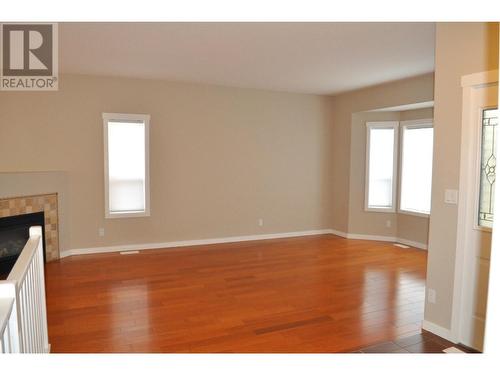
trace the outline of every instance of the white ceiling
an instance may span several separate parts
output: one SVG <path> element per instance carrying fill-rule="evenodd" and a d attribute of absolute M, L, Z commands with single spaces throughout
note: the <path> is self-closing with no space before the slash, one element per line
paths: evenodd
<path fill-rule="evenodd" d="M 59 25 L 59 41 L 60 72 L 65 73 L 136 77 L 215 84 L 219 85 L 304 93 L 331 94 L 426 73 L 434 71 L 434 40 L 435 28 L 433 23 L 85 23 L 65 23 Z"/>

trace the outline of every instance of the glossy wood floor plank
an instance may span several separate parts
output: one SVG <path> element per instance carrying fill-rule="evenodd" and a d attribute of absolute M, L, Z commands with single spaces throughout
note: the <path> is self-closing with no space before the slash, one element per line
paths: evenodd
<path fill-rule="evenodd" d="M 426 251 L 414 249 L 401 249 L 389 243 L 349 240 L 331 235 L 146 251 L 136 255 L 104 254 L 72 257 L 47 264 L 46 270 L 49 337 L 53 352 L 349 352 L 381 342 L 419 333 L 421 329 L 425 288 Z"/>

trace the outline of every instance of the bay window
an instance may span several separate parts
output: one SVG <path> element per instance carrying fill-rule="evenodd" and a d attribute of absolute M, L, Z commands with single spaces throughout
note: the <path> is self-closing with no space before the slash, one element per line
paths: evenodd
<path fill-rule="evenodd" d="M 432 120 L 418 120 L 414 121 L 403 121 L 367 122 L 365 198 L 365 211 L 396 212 L 397 196 L 399 196 L 399 212 L 421 216 L 426 216 L 430 214 L 431 202 L 432 174 L 433 144 L 433 125 Z M 400 164 L 399 177 L 397 168 L 398 160 Z M 400 141 L 398 146 L 398 132 L 400 132 Z M 397 183 L 399 179 L 399 190 Z"/>
<path fill-rule="evenodd" d="M 398 122 L 391 121 L 391 122 L 367 122 L 366 175 L 366 184 L 365 209 L 368 211 L 395 212 L 395 202 L 396 184 L 395 173 L 397 165 L 397 159 L 396 155 L 398 135 Z"/>
<path fill-rule="evenodd" d="M 432 121 L 410 121 L 401 123 L 401 166 L 400 189 L 400 211 L 405 212 L 426 215 L 430 214 L 431 202 L 432 172 L 433 144 L 433 132 Z"/>

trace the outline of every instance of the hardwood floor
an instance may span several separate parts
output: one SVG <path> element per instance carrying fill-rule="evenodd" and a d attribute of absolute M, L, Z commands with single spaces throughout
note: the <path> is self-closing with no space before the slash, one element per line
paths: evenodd
<path fill-rule="evenodd" d="M 331 235 L 146 251 L 134 255 L 106 254 L 69 257 L 46 265 L 49 338 L 53 352 L 351 352 L 374 344 L 420 333 L 423 314 L 426 261 L 427 251 L 398 248 L 389 243 L 353 240 L 348 240 Z"/>
<path fill-rule="evenodd" d="M 422 330 L 422 333 L 401 338 L 394 341 L 384 342 L 356 351 L 358 353 L 372 354 L 385 353 L 424 353 L 428 354 L 433 353 L 444 353 L 445 350 L 450 350 L 451 348 L 463 353 L 473 353 L 470 349 L 461 345 L 453 343 L 427 331 Z"/>

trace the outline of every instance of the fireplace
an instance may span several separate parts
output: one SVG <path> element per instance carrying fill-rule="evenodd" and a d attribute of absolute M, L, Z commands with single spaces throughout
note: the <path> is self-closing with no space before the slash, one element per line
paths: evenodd
<path fill-rule="evenodd" d="M 44 211 L 40 212 L 30 213 L 0 218 L 0 275 L 6 276 L 10 272 L 26 243 L 29 238 L 29 228 L 32 226 L 42 226 L 42 235 L 44 255 L 44 262 L 45 260 L 45 225 Z"/>
<path fill-rule="evenodd" d="M 58 207 L 58 193 L 50 193 L 46 194 L 26 196 L 8 197 L 0 198 L 0 219 L 34 213 L 43 213 L 44 217 L 44 222 L 37 224 L 44 227 L 44 257 L 46 262 L 50 262 L 59 259 L 59 230 Z"/>

